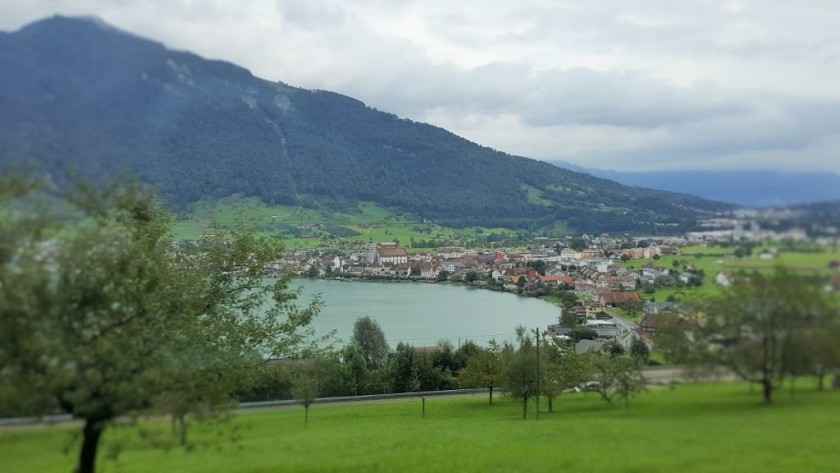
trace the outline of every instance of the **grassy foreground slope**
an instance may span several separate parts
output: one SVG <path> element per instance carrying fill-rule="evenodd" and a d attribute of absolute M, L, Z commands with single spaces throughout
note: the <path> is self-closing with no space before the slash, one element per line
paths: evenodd
<path fill-rule="evenodd" d="M 479 472 L 495 471 L 656 472 L 808 471 L 819 472 L 840 471 L 836 443 L 840 425 L 840 392 L 815 392 L 809 383 L 802 382 L 794 396 L 779 391 L 774 407 L 761 407 L 759 395 L 743 384 L 677 386 L 675 390 L 660 389 L 643 394 L 626 410 L 621 406 L 609 407 L 593 395 L 576 394 L 560 399 L 553 414 L 543 412 L 540 420 L 521 420 L 521 406 L 504 399 L 489 407 L 484 397 L 427 400 L 427 418 L 421 420 L 419 399 L 390 404 L 312 407 L 309 426 L 304 430 L 302 409 L 240 415 L 237 419 L 239 442 L 230 442 L 230 430 L 194 432 L 196 447 L 188 453 L 182 449 L 162 451 L 139 439 L 134 428 L 113 429 L 105 440 L 100 459 L 100 472 L 263 472 L 286 471 L 310 472 L 429 471 Z M 74 459 L 61 453 L 71 434 L 65 428 L 0 432 L 0 453 L 4 471 L 68 472 Z M 120 442 L 124 449 L 117 462 L 104 458 Z M 163 431 L 169 426 L 162 423 L 153 427 Z"/>

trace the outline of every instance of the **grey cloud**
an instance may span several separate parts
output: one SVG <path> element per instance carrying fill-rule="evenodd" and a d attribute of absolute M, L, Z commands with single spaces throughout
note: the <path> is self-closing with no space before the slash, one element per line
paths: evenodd
<path fill-rule="evenodd" d="M 655 127 L 746 113 L 750 110 L 750 105 L 741 100 L 726 98 L 714 87 L 679 88 L 654 79 L 645 78 L 635 73 L 602 73 L 584 69 L 536 71 L 525 65 L 496 63 L 463 72 L 450 67 L 415 66 L 413 73 L 408 73 L 388 89 L 359 91 L 365 96 L 376 95 L 378 99 L 396 108 L 399 113 L 413 117 L 422 116 L 426 110 L 433 109 L 452 114 L 517 114 L 528 125 L 539 127 L 559 125 L 608 125 L 634 127 Z"/>
<path fill-rule="evenodd" d="M 346 12 L 338 6 L 332 5 L 327 2 L 316 0 L 308 0 L 304 1 L 296 0 L 277 0 L 277 7 L 283 18 L 287 23 L 298 27 L 319 29 L 336 27 L 344 22 L 346 17 Z"/>
<path fill-rule="evenodd" d="M 707 121 L 667 127 L 664 134 L 637 147 L 584 154 L 573 158 L 595 160 L 601 163 L 612 163 L 612 167 L 623 169 L 668 169 L 761 167 L 770 169 L 805 170 L 812 168 L 840 171 L 834 152 L 825 149 L 824 143 L 840 142 L 840 132 L 834 124 L 840 122 L 840 100 L 821 101 L 765 97 L 763 100 L 775 102 L 766 110 L 755 110 L 750 114 Z"/>
<path fill-rule="evenodd" d="M 592 124 L 637 127 L 656 127 L 743 113 L 750 109 L 746 104 L 717 97 L 717 91 L 712 88 L 682 89 L 632 73 L 599 73 L 582 69 L 568 71 L 553 71 L 539 78 L 528 100 L 522 116 L 526 123 L 536 126 L 567 124 Z"/>
<path fill-rule="evenodd" d="M 558 157 L 606 167 L 689 167 L 753 165 L 764 159 L 772 165 L 836 170 L 832 145 L 840 142 L 832 124 L 840 122 L 836 82 L 840 74 L 840 45 L 835 29 L 840 7 L 834 0 L 813 0 L 805 7 L 790 1 L 745 2 L 744 10 L 734 13 L 723 8 L 723 2 L 701 0 L 661 1 L 604 0 L 599 2 L 524 0 L 516 3 L 488 0 L 476 7 L 446 0 L 306 0 L 273 0 L 194 2 L 139 0 L 6 0 L 0 8 L 0 28 L 8 30 L 52 13 L 97 15 L 125 30 L 209 57 L 238 63 L 262 77 L 308 88 L 323 88 L 356 97 L 377 108 L 410 118 L 442 125 L 488 146 L 532 157 Z"/>

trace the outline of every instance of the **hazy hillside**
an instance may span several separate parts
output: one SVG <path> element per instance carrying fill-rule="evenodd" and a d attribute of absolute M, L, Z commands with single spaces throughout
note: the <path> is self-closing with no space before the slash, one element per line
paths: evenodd
<path fill-rule="evenodd" d="M 828 173 L 791 173 L 767 170 L 744 170 L 620 172 L 609 170 L 582 167 L 562 161 L 552 161 L 559 167 L 615 181 L 625 185 L 643 187 L 693 195 L 698 197 L 746 206 L 779 206 L 803 203 L 840 200 L 840 175 Z"/>
<path fill-rule="evenodd" d="M 270 203 L 341 206 L 360 200 L 372 201 L 453 226 L 478 225 L 536 228 L 562 221 L 579 231 L 641 231 L 688 228 L 700 212 L 728 208 L 722 204 L 683 195 L 631 188 L 534 160 L 507 155 L 465 140 L 445 130 L 371 109 L 357 100 L 334 93 L 301 89 L 260 79 L 238 66 L 176 51 L 90 20 L 54 16 L 0 37 L 0 164 L 35 161 L 58 182 L 66 182 L 68 168 L 85 177 L 112 175 L 129 168 L 148 182 L 157 183 L 176 205 L 238 193 L 258 197 Z"/>

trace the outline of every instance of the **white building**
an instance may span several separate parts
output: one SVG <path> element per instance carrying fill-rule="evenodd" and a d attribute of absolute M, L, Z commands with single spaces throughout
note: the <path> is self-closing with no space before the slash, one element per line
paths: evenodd
<path fill-rule="evenodd" d="M 586 328 L 590 329 L 596 332 L 597 336 L 603 338 L 611 338 L 619 336 L 619 328 L 617 323 L 614 319 L 604 320 L 595 319 L 586 321 Z"/>

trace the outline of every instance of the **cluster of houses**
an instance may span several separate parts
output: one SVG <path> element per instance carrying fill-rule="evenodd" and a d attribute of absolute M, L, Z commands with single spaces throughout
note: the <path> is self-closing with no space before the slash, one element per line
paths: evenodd
<path fill-rule="evenodd" d="M 676 276 L 663 268 L 648 267 L 638 272 L 627 269 L 621 264 L 622 256 L 627 255 L 631 258 L 675 253 L 675 247 L 652 245 L 642 248 L 621 248 L 595 245 L 585 250 L 562 249 L 558 252 L 550 247 L 518 251 L 487 251 L 455 246 L 440 247 L 436 252 L 419 252 L 410 254 L 396 242 L 375 244 L 370 242 L 363 249 L 320 252 L 301 250 L 287 252 L 272 270 L 287 271 L 319 277 L 335 277 L 389 278 L 433 281 L 446 279 L 469 282 L 479 286 L 489 286 L 512 291 L 531 290 L 543 287 L 560 287 L 573 290 L 579 295 L 587 295 L 608 305 L 620 305 L 628 302 L 621 300 L 644 284 L 677 279 L 686 282 L 697 275 L 690 269 Z"/>
<path fill-rule="evenodd" d="M 638 312 L 642 310 L 644 302 L 636 290 L 643 284 L 674 276 L 662 269 L 646 268 L 639 272 L 626 269 L 621 263 L 621 255 L 626 254 L 633 258 L 649 255 L 673 254 L 673 248 L 654 245 L 643 248 L 632 248 L 627 252 L 617 247 L 606 250 L 597 247 L 579 251 L 565 248 L 558 252 L 553 248 L 542 248 L 523 251 L 485 251 L 454 246 L 441 247 L 434 253 L 409 253 L 396 243 L 367 244 L 363 249 L 352 251 L 336 251 L 317 254 L 305 251 L 289 251 L 284 259 L 284 268 L 312 276 L 329 277 L 394 278 L 416 280 L 434 280 L 451 279 L 470 283 L 479 286 L 514 292 L 538 290 L 542 288 L 560 288 L 574 291 L 583 302 L 569 310 L 583 323 L 590 322 L 597 325 L 595 332 L 605 338 L 618 336 L 618 327 L 609 326 L 595 316 L 612 307 Z"/>
<path fill-rule="evenodd" d="M 355 251 L 336 251 L 317 254 L 303 250 L 287 252 L 281 266 L 301 274 L 323 277 L 342 277 L 400 278 L 419 280 L 431 280 L 450 279 L 466 281 L 489 281 L 511 289 L 559 286 L 596 296 L 604 291 L 633 291 L 641 284 L 672 276 L 666 271 L 648 267 L 640 275 L 621 266 L 621 251 L 606 256 L 603 249 L 588 249 L 580 251 L 564 249 L 558 253 L 552 248 L 543 248 L 524 251 L 485 251 L 452 246 L 438 248 L 435 253 L 420 252 L 410 254 L 395 242 L 375 244 L 369 243 L 364 249 Z M 662 247 L 638 249 L 638 254 L 663 254 Z"/>
<path fill-rule="evenodd" d="M 584 352 L 613 340 L 628 349 L 634 338 L 640 338 L 651 346 L 658 325 L 664 320 L 672 320 L 681 310 L 675 303 L 646 301 L 635 291 L 645 284 L 688 282 L 700 276 L 689 267 L 680 272 L 653 267 L 632 271 L 622 266 L 622 260 L 648 258 L 676 253 L 676 246 L 687 242 L 651 244 L 636 248 L 623 248 L 608 240 L 595 238 L 586 250 L 546 247 L 521 251 L 486 251 L 456 246 L 441 247 L 435 252 L 409 253 L 396 242 L 375 244 L 369 243 L 356 250 L 313 251 L 309 250 L 289 251 L 269 269 L 277 273 L 294 272 L 316 277 L 429 280 L 458 280 L 482 287 L 519 292 L 533 292 L 545 288 L 560 288 L 572 291 L 579 297 L 579 305 L 564 310 L 573 315 L 580 325 L 595 332 L 596 340 L 580 340 L 575 348 Z M 642 317 L 639 326 L 633 326 L 611 318 L 608 314 L 611 308 L 619 308 Z M 716 283 L 726 286 L 732 283 L 732 274 L 723 272 L 714 277 Z M 566 333 L 558 325 L 552 327 L 559 336 Z"/>

